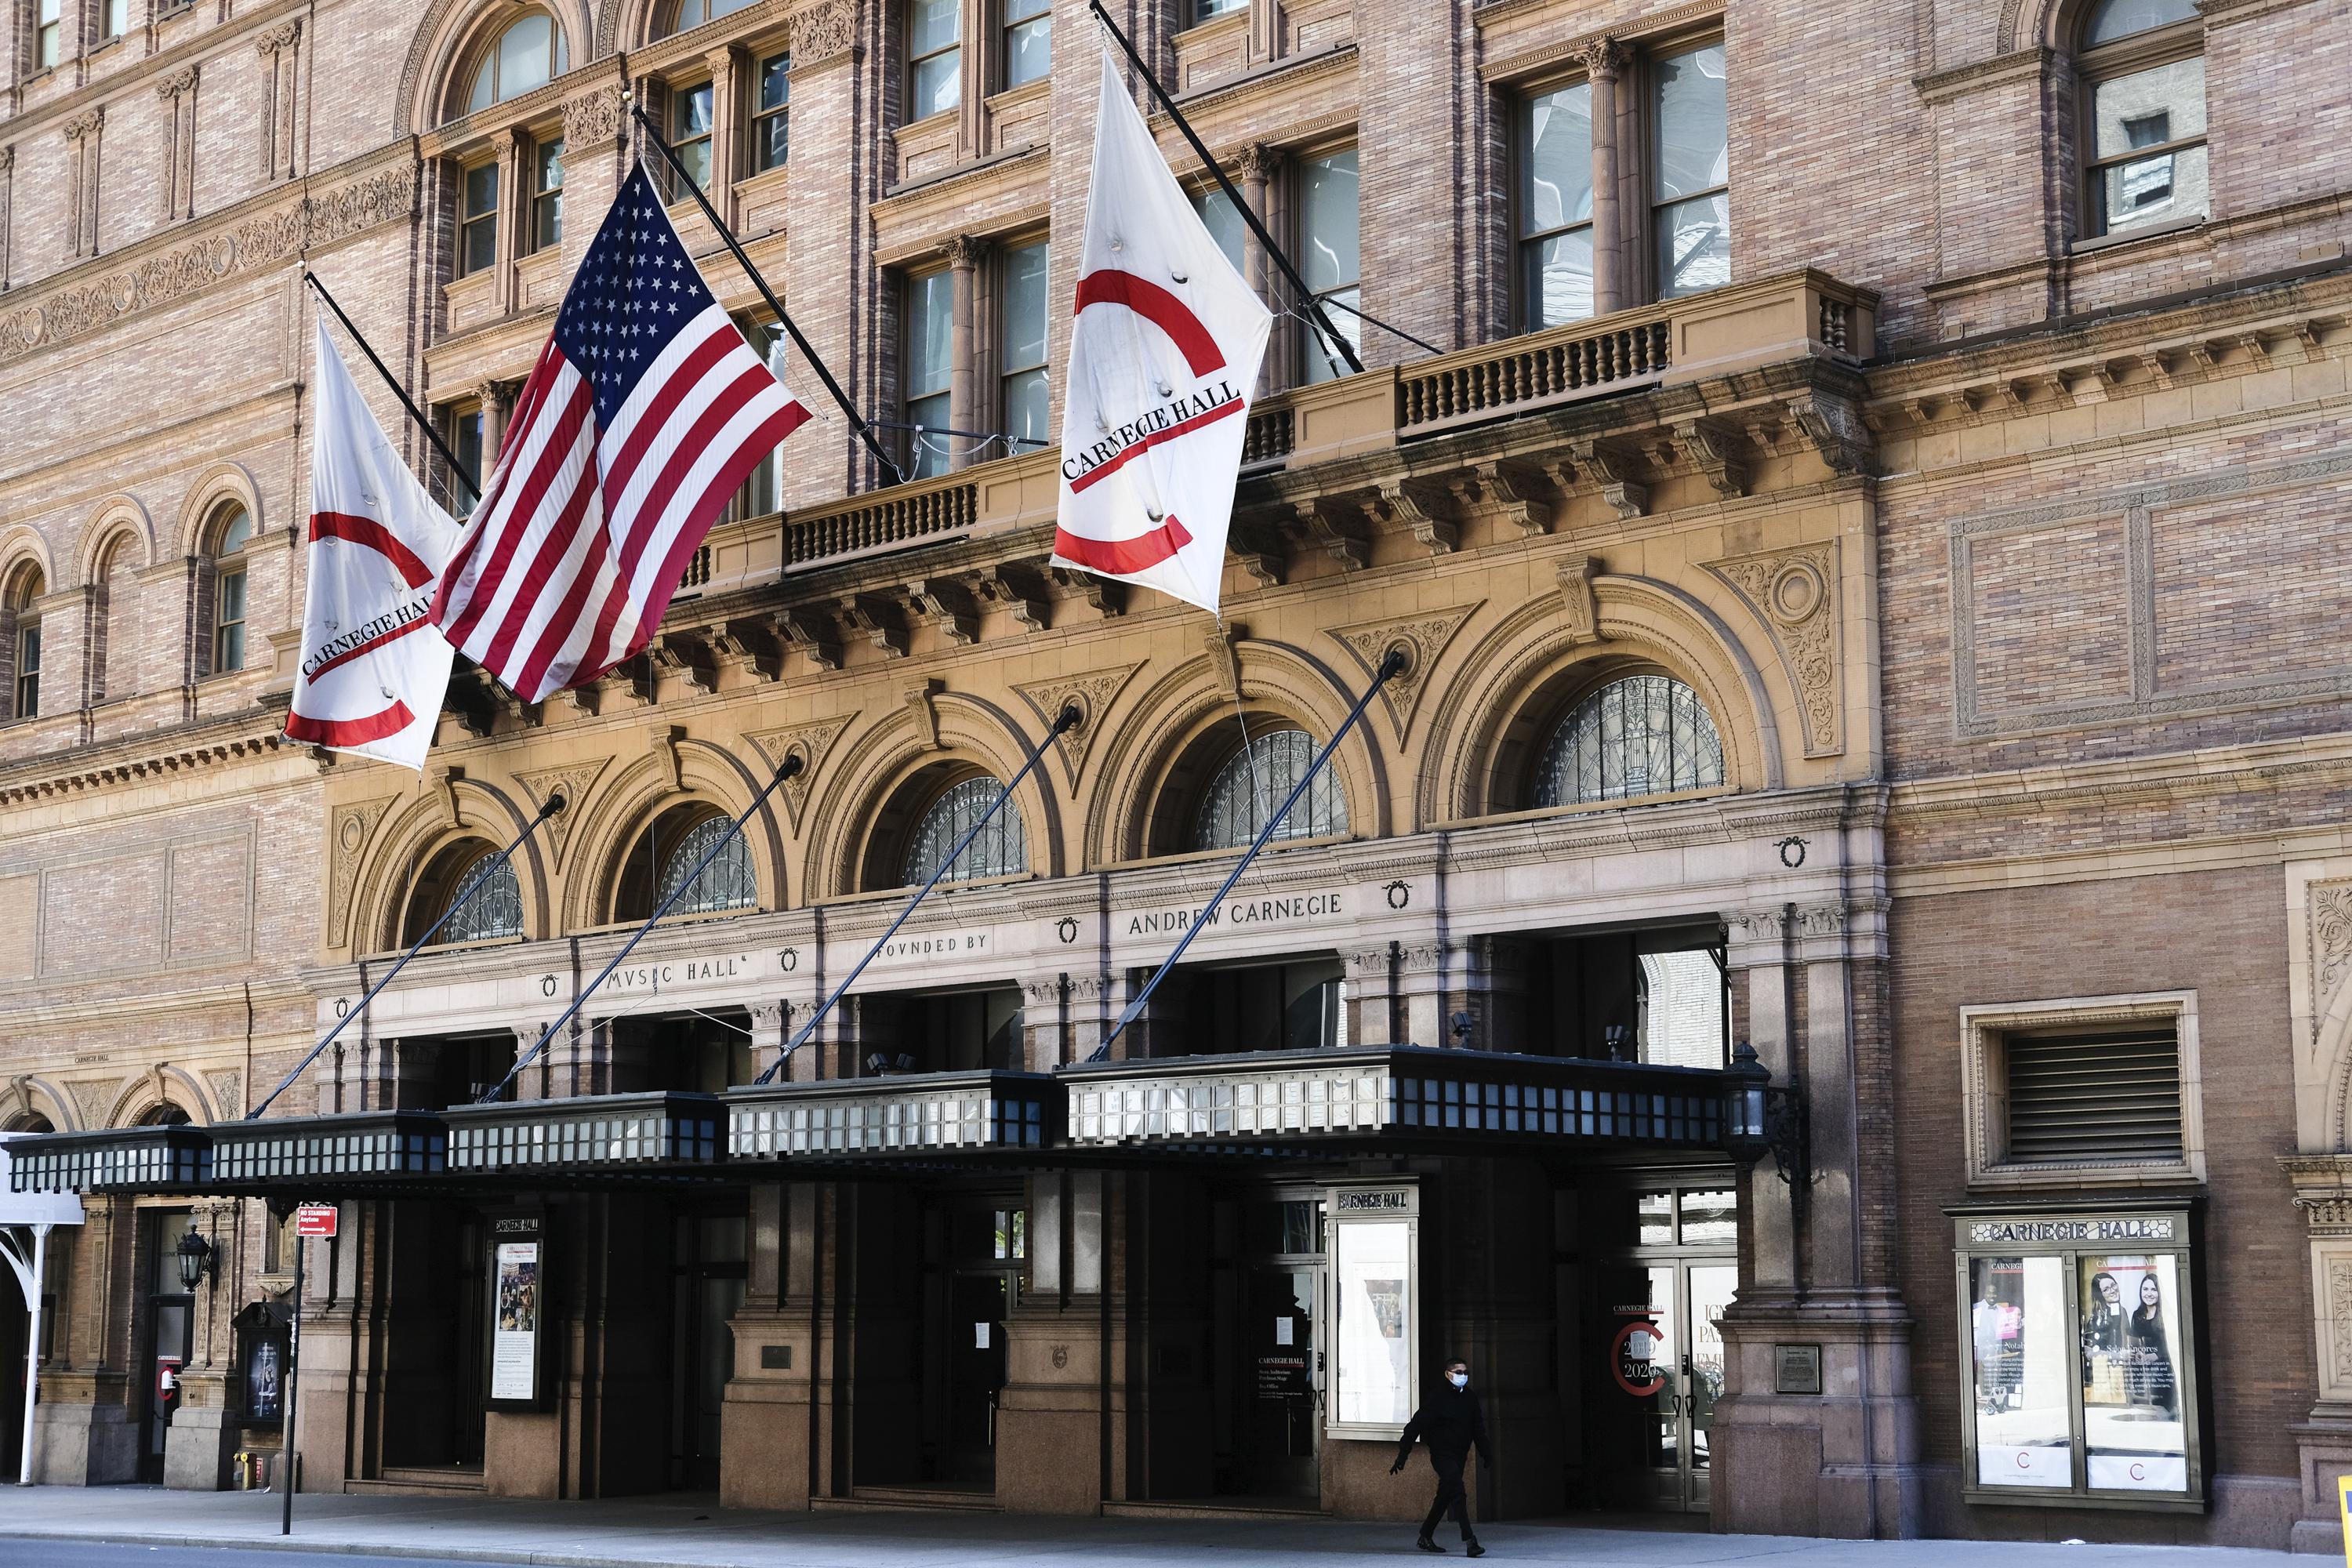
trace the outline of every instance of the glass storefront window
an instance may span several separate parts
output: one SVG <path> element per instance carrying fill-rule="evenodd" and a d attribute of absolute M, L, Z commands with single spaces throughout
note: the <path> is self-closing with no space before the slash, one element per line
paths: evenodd
<path fill-rule="evenodd" d="M 1417 1188 L 1339 1189 L 1332 1198 L 1330 1237 L 1331 1295 L 1335 1314 L 1328 1430 L 1335 1437 L 1392 1438 L 1402 1433 L 1420 1398 L 1415 1344 L 1419 1336 L 1416 1274 Z"/>
<path fill-rule="evenodd" d="M 2158 1506 L 2200 1506 L 2203 1479 L 2197 1447 L 2189 1215 L 2175 1212 L 1990 1215 L 1958 1220 L 1964 1363 L 1969 1372 L 1964 1415 L 1969 1447 L 1969 1491 L 1977 1500 L 2034 1501 L 2116 1495 Z"/>
<path fill-rule="evenodd" d="M 1637 1244 L 1644 1247 L 1674 1245 L 1674 1194 L 1668 1191 L 1642 1193 L 1636 1200 Z"/>

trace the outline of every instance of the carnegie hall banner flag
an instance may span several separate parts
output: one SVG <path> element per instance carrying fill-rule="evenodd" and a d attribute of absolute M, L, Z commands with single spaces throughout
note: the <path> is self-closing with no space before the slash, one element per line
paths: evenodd
<path fill-rule="evenodd" d="M 304 626 L 300 663 L 285 733 L 294 740 L 420 768 L 432 741 L 452 665 L 453 650 L 426 617 L 436 583 L 459 531 L 404 464 L 361 397 L 321 321 L 316 331 L 317 432 L 314 440 Z"/>
<path fill-rule="evenodd" d="M 1054 563 L 1155 588 L 1213 612 L 1217 610 L 1230 517 L 1250 404 L 1273 318 L 1223 253 L 1173 178 L 1107 52 L 1103 58 L 1094 158 L 1065 397 L 1060 494 Z"/>

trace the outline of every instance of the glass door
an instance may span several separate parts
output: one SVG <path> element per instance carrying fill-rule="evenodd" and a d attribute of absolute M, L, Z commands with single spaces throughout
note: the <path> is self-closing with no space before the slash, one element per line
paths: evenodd
<path fill-rule="evenodd" d="M 995 1451 L 1002 1392 L 1008 1375 L 1006 1324 L 1017 1301 L 1025 1255 L 1025 1209 L 1009 1206 L 957 1210 L 950 1220 L 951 1267 L 947 1282 L 946 1438 L 947 1481 L 961 1486 L 992 1490 L 996 1475 Z"/>
<path fill-rule="evenodd" d="M 1726 1362 L 1720 1322 L 1738 1286 L 1736 1194 L 1727 1184 L 1614 1192 L 1597 1205 L 1603 1215 L 1614 1214 L 1620 1228 L 1596 1238 L 1614 1258 L 1604 1258 L 1596 1272 L 1605 1300 L 1596 1303 L 1606 1342 L 1596 1346 L 1586 1437 L 1595 1455 L 1601 1501 L 1629 1497 L 1661 1511 L 1705 1511 L 1710 1503 L 1714 1409 L 1725 1387 Z"/>
<path fill-rule="evenodd" d="M 186 1210 L 154 1211 L 150 1265 L 145 1410 L 141 1454 L 141 1479 L 156 1483 L 163 1479 L 167 1439 L 172 1418 L 182 1401 L 180 1376 L 191 1355 L 194 1299 L 180 1283 L 176 1248 L 181 1237 L 194 1226 L 194 1215 Z"/>
<path fill-rule="evenodd" d="M 1326 1373 L 1324 1204 L 1318 1198 L 1249 1198 L 1235 1203 L 1242 1246 L 1233 1273 L 1232 1331 L 1223 1371 L 1225 1406 L 1231 1413 L 1231 1460 L 1221 1468 L 1220 1489 L 1233 1495 L 1297 1500 L 1319 1499 L 1319 1447 Z"/>
<path fill-rule="evenodd" d="M 746 1221 L 742 1215 L 679 1215 L 673 1223 L 675 1334 L 672 1373 L 672 1488 L 699 1491 L 717 1490 L 724 1391 L 733 1373 L 734 1348 L 731 1321 L 747 1291 Z"/>

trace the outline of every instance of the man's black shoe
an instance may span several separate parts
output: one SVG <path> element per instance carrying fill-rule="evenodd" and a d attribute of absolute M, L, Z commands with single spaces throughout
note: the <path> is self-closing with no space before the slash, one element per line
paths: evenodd
<path fill-rule="evenodd" d="M 1466 1555 L 1473 1558 L 1483 1556 L 1486 1552 L 1484 1548 L 1475 1538 L 1465 1542 L 1465 1551 Z"/>
<path fill-rule="evenodd" d="M 1425 1533 L 1416 1538 L 1416 1544 L 1422 1551 L 1444 1554 L 1444 1548 Z"/>

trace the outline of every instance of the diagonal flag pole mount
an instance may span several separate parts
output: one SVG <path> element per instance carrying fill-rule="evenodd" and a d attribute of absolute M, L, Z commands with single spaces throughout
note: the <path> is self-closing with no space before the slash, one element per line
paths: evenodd
<path fill-rule="evenodd" d="M 494 1103 L 533 1059 L 549 1045 L 668 910 L 698 881 L 703 871 L 782 784 L 801 772 L 805 761 L 798 751 L 788 754 L 749 805 L 731 822 L 727 833 L 717 837 L 690 870 L 677 883 L 606 964 L 556 1020 L 545 1028 L 529 1050 L 521 1055 L 498 1084 L 478 1098 L 476 1104 Z"/>
<path fill-rule="evenodd" d="M 690 191 L 709 221 L 836 403 L 854 426 L 866 448 L 894 481 L 904 482 L 908 477 L 880 443 L 871 424 L 858 413 L 828 367 L 796 324 L 697 181 L 688 173 L 634 95 L 628 95 L 631 113 L 642 130 L 645 140 L 657 151 L 681 185 Z"/>
<path fill-rule="evenodd" d="M 770 1083 L 932 890 L 945 879 L 961 857 L 1010 798 L 1013 790 L 1038 764 L 1045 751 L 1057 738 L 1084 721 L 1082 712 L 1074 702 L 1062 709 L 1044 741 L 1031 750 L 1021 769 L 1003 784 L 988 807 L 945 857 L 928 880 L 844 979 L 832 991 L 782 1049 L 776 1061 L 759 1074 L 753 1084 Z"/>
<path fill-rule="evenodd" d="M 430 418 L 416 404 L 316 274 L 305 268 L 302 277 L 340 321 L 453 474 L 466 484 L 470 493 L 479 496 L 478 475 L 462 463 L 439 434 Z"/>
<path fill-rule="evenodd" d="M 1201 931 L 1213 922 L 1215 911 L 1261 851 L 1283 826 L 1303 795 L 1329 761 L 1349 731 L 1359 722 L 1371 700 L 1391 679 L 1404 672 L 1410 661 L 1402 649 L 1392 647 L 1383 658 L 1370 683 L 1307 769 L 1205 907 L 1202 917 L 1189 922 L 1180 941 L 1129 1005 L 1087 1062 L 1108 1060 L 1112 1044 L 1142 1011 L 1151 995 Z"/>

